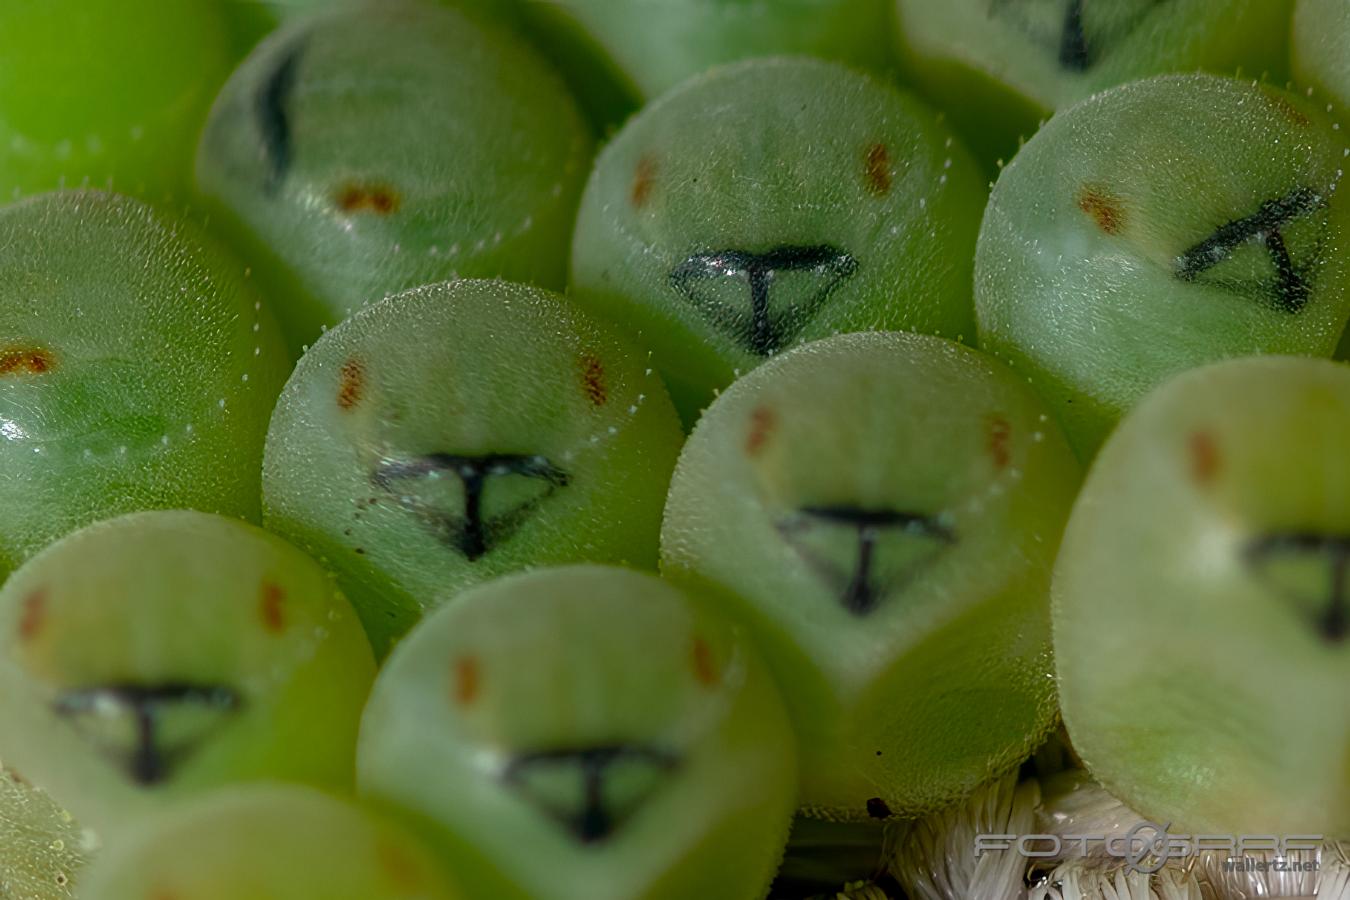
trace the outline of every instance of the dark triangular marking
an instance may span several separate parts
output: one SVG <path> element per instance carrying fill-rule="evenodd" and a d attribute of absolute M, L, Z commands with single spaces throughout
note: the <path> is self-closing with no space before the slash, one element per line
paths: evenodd
<path fill-rule="evenodd" d="M 1092 3 L 1095 19 L 1090 20 L 1087 0 L 1066 0 L 1061 11 L 1056 10 L 1057 0 L 990 0 L 989 15 L 1006 19 L 1035 42 L 1054 52 L 1060 68 L 1068 72 L 1083 73 L 1094 67 L 1109 48 L 1132 33 L 1152 10 L 1168 0 L 1140 0 L 1128 8 L 1124 0 Z"/>
<path fill-rule="evenodd" d="M 384 461 L 373 471 L 372 484 L 399 496 L 400 503 L 417 514 L 440 539 L 472 561 L 478 559 L 512 534 L 542 500 L 569 483 L 569 475 L 543 457 L 512 454 L 466 455 L 435 453 L 404 461 Z M 450 475 L 463 487 L 463 513 L 449 513 L 438 505 L 397 487 L 399 482 L 417 481 Z M 488 515 L 484 510 L 488 485 L 507 476 L 517 476 L 537 482 L 539 489 L 534 495 L 518 499 L 496 515 Z"/>
<path fill-rule="evenodd" d="M 541 811 L 567 829 L 579 843 L 590 844 L 605 840 L 661 786 L 661 775 L 677 766 L 677 758 L 669 752 L 649 747 L 619 744 L 575 749 L 562 749 L 527 752 L 515 756 L 502 772 L 503 781 L 519 792 Z M 625 785 L 616 785 L 616 772 L 624 767 L 629 770 Z"/>
<path fill-rule="evenodd" d="M 1065 13 L 1065 20 L 1060 42 L 1059 59 L 1062 68 L 1077 71 L 1086 71 L 1091 64 L 1083 20 L 1083 0 L 1069 0 Z"/>
<path fill-rule="evenodd" d="M 222 717 L 237 710 L 241 704 L 240 696 L 232 689 L 217 685 L 167 683 L 155 685 L 114 684 L 63 691 L 54 703 L 55 713 L 72 721 L 85 736 L 101 746 L 102 751 L 119 763 L 134 781 L 147 786 L 157 784 L 169 777 L 173 768 L 197 746 L 209 731 L 218 725 Z M 168 742 L 163 734 L 166 716 L 172 712 L 191 710 L 202 714 L 187 734 L 177 734 Z"/>
<path fill-rule="evenodd" d="M 1343 644 L 1350 635 L 1350 599 L 1347 595 L 1347 576 L 1350 572 L 1350 536 L 1291 531 L 1266 534 L 1252 540 L 1245 546 L 1244 557 L 1258 578 L 1291 601 L 1309 618 L 1320 635 L 1331 644 Z"/>
<path fill-rule="evenodd" d="M 284 53 L 272 73 L 263 83 L 256 97 L 255 112 L 260 133 L 267 173 L 263 188 L 269 193 L 274 192 L 285 178 L 292 162 L 293 138 L 287 106 L 296 81 L 300 60 L 305 49 L 303 43 L 297 42 Z"/>
<path fill-rule="evenodd" d="M 670 273 L 670 283 L 714 325 L 732 336 L 747 349 L 758 355 L 768 356 L 786 347 L 834 291 L 857 271 L 858 264 L 850 254 L 829 246 L 794 246 L 788 245 L 757 253 L 739 250 L 728 250 L 693 254 L 682 261 Z M 816 280 L 797 302 L 782 302 L 783 309 L 774 309 L 773 285 L 787 273 L 806 273 Z M 730 302 L 718 295 L 729 280 L 743 285 L 738 292 L 748 293 L 748 309 L 740 303 Z"/>
<path fill-rule="evenodd" d="M 1194 281 L 1214 267 L 1227 260 L 1242 246 L 1252 244 L 1263 246 L 1271 257 L 1276 276 L 1273 286 L 1267 289 L 1270 305 L 1274 308 L 1291 314 L 1301 312 L 1309 299 L 1311 288 L 1307 275 L 1320 256 L 1320 252 L 1314 255 L 1314 260 L 1302 267 L 1296 265 L 1288 249 L 1281 230 L 1292 222 L 1327 206 L 1326 201 L 1316 192 L 1308 188 L 1298 188 L 1286 196 L 1264 202 L 1255 214 L 1226 223 L 1176 258 L 1175 267 L 1177 277 L 1185 281 Z"/>
<path fill-rule="evenodd" d="M 807 506 L 777 524 L 780 534 L 825 582 L 836 588 L 840 604 L 853 615 L 864 616 L 875 610 L 885 596 L 913 577 L 923 566 L 956 541 L 955 532 L 931 516 L 888 509 L 872 510 L 849 506 Z M 851 553 L 841 545 L 841 533 L 857 546 Z"/>

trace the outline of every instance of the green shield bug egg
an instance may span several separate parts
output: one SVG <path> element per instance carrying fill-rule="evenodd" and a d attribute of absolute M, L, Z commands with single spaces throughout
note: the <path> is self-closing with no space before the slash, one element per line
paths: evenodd
<path fill-rule="evenodd" d="M 1205 75 L 1156 77 L 1106 91 L 1054 117 L 1004 170 L 992 192 L 975 260 L 975 295 L 981 347 L 1008 362 L 1042 391 L 1080 455 L 1090 457 L 1121 415 L 1152 387 L 1180 370 L 1230 357 L 1266 352 L 1330 357 L 1350 313 L 1350 199 L 1337 190 L 1347 161 L 1346 142 L 1316 105 L 1274 87 Z"/>
<path fill-rule="evenodd" d="M 811 813 L 842 819 L 905 817 L 939 809 L 1024 760 L 1057 720 L 1051 670 L 1048 602 L 1051 565 L 1079 478 L 1073 456 L 1036 397 L 1001 365 L 966 347 L 940 338 L 900 333 L 861 333 L 806 344 L 760 367 L 725 391 L 699 422 L 676 467 L 662 533 L 662 573 L 675 582 L 714 592 L 757 637 L 783 689 L 802 746 L 802 805 Z"/>
<path fill-rule="evenodd" d="M 358 718 L 374 673 L 373 657 L 355 614 L 319 566 L 282 540 L 241 521 L 190 511 L 156 511 L 96 523 L 53 544 L 14 573 L 0 592 L 0 753 L 93 829 L 113 830 L 147 810 L 223 784 L 266 779 L 305 781 L 337 790 L 350 787 Z"/>
<path fill-rule="evenodd" d="M 497 277 L 561 288 L 575 211 L 593 149 L 589 130 L 558 76 L 523 41 L 497 25 L 437 4 L 387 0 L 300 18 L 264 40 L 235 72 L 216 102 L 198 150 L 197 188 L 217 217 L 251 255 L 278 297 L 278 312 L 293 344 L 310 344 L 324 329 L 386 294 L 456 276 Z"/>
<path fill-rule="evenodd" d="M 289 366 L 276 323 L 248 280 L 246 269 L 190 223 L 126 197 L 91 190 L 40 195 L 0 209 L 0 508 L 0 577 L 52 540 L 90 522 L 139 509 L 185 507 L 256 519 L 260 516 L 259 473 L 267 422 Z"/>
<path fill-rule="evenodd" d="M 1220 363 L 1179 375 L 1145 399 L 1102 448 L 1069 522 L 1055 576 L 1053 609 L 1056 658 L 1065 724 L 1085 764 L 1106 789 L 1143 815 L 1187 833 L 1350 835 L 1350 582 L 1350 474 L 1344 452 L 1350 441 L 1350 368 L 1329 361 L 1292 358 L 1255 358 Z"/>
<path fill-rule="evenodd" d="M 621 562 L 654 569 L 664 496 L 683 436 L 661 381 L 627 343 L 553 293 L 510 283 L 467 280 L 415 289 L 370 307 L 327 334 L 302 359 L 276 407 L 263 465 L 266 524 L 337 570 L 380 655 L 428 608 L 477 582 L 527 566 L 573 562 Z"/>
<path fill-rule="evenodd" d="M 642 335 L 685 418 L 690 419 L 732 378 L 796 343 L 845 331 L 908 329 L 959 338 L 972 336 L 971 253 L 984 200 L 984 185 L 968 155 L 926 107 L 888 84 L 832 63 L 808 59 L 771 59 L 743 62 L 692 80 L 637 114 L 601 154 L 582 201 L 573 247 L 571 284 L 580 302 Z"/>
<path fill-rule="evenodd" d="M 691 897 L 762 898 L 785 842 L 794 799 L 795 757 L 791 730 L 775 686 L 743 635 L 655 576 L 601 566 L 580 566 L 514 575 L 474 588 L 428 617 L 396 649 L 379 677 L 362 724 L 358 756 L 358 792 L 406 811 L 427 827 L 465 883 L 503 879 L 512 885 L 505 895 L 554 900 L 684 900 Z"/>

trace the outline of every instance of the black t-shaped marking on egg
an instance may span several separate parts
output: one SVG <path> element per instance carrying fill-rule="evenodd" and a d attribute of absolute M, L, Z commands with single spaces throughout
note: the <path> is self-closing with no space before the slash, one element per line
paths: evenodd
<path fill-rule="evenodd" d="M 693 254 L 678 264 L 669 275 L 670 283 L 715 324 L 722 324 L 723 315 L 730 314 L 730 331 L 750 351 L 761 356 L 772 355 L 790 343 L 801 326 L 812 317 L 838 286 L 856 272 L 859 264 L 850 254 L 827 245 L 807 246 L 785 245 L 762 252 L 752 252 L 734 249 Z M 818 270 L 827 278 L 805 303 L 778 317 L 773 316 L 769 308 L 770 291 L 776 272 Z M 749 315 L 735 310 L 728 311 L 700 295 L 696 283 L 710 279 L 743 276 L 748 284 L 750 307 Z"/>
<path fill-rule="evenodd" d="M 606 806 L 603 790 L 606 772 L 616 762 L 633 759 L 646 762 L 666 771 L 674 769 L 678 764 L 678 757 L 668 751 L 654 747 L 631 744 L 612 744 L 580 748 L 552 749 L 526 752 L 515 755 L 502 771 L 502 780 L 528 797 L 534 805 L 565 827 L 580 843 L 591 844 L 607 839 L 622 822 Z M 580 809 L 571 811 L 557 809 L 529 795 L 523 779 L 532 768 L 559 765 L 577 765 L 581 770 L 583 790 L 583 804 Z"/>
<path fill-rule="evenodd" d="M 396 482 L 411 479 L 421 479 L 436 475 L 453 474 L 461 483 L 465 494 L 463 517 L 448 515 L 415 497 L 400 496 L 400 502 L 428 522 L 443 541 L 453 546 L 472 562 L 490 550 L 493 544 L 509 535 L 529 511 L 556 488 L 566 486 L 570 480 L 569 475 L 542 456 L 513 454 L 470 455 L 434 453 L 406 461 L 383 461 L 374 472 L 371 480 L 377 487 L 394 493 Z M 514 475 L 542 480 L 549 485 L 547 493 L 496 518 L 484 518 L 482 511 L 483 498 L 489 478 Z"/>
<path fill-rule="evenodd" d="M 1324 639 L 1333 644 L 1344 643 L 1350 636 L 1350 598 L 1347 594 L 1347 576 L 1350 572 L 1350 535 L 1330 535 L 1307 531 L 1289 531 L 1265 534 L 1249 541 L 1244 550 L 1244 556 L 1248 564 L 1260 572 L 1263 565 L 1275 557 L 1303 554 L 1320 554 L 1325 556 L 1331 568 L 1331 585 L 1326 607 L 1314 620 L 1315 626 Z"/>
<path fill-rule="evenodd" d="M 858 535 L 858 550 L 854 567 L 839 597 L 840 604 L 855 616 L 865 616 L 875 610 L 887 591 L 873 579 L 876 545 L 884 533 L 902 531 L 934 539 L 945 544 L 955 543 L 956 535 L 951 528 L 938 522 L 933 516 L 889 509 L 872 510 L 853 506 L 840 505 L 836 506 L 810 506 L 799 508 L 798 513 L 810 523 L 852 527 Z M 837 566 L 792 541 L 793 534 L 809 526 L 797 517 L 778 523 L 779 532 L 821 576 L 831 581 L 840 581 Z"/>
<path fill-rule="evenodd" d="M 1091 63 L 1087 41 L 1083 23 L 1083 0 L 1070 0 L 1066 8 L 1064 24 L 1060 42 L 1059 61 L 1063 68 L 1075 71 L 1086 71 Z"/>
<path fill-rule="evenodd" d="M 1185 281 L 1193 281 L 1204 272 L 1227 259 L 1240 247 L 1250 242 L 1262 244 L 1270 254 L 1277 276 L 1274 303 L 1276 309 L 1293 314 L 1301 311 L 1309 299 L 1311 286 L 1295 265 L 1280 231 L 1281 227 L 1324 206 L 1325 202 L 1318 193 L 1308 188 L 1297 188 L 1284 197 L 1266 201 L 1251 216 L 1231 221 L 1219 227 L 1213 234 L 1191 247 L 1176 260 L 1176 276 Z"/>
<path fill-rule="evenodd" d="M 1154 0 L 1127 20 L 1115 34 L 1100 35 L 1094 42 L 1087 33 L 1085 16 L 1086 0 L 1068 0 L 1065 6 L 1055 47 L 1060 68 L 1070 72 L 1080 73 L 1088 71 L 1097 63 L 1100 50 L 1116 39 L 1130 33 L 1152 8 L 1168 0 Z M 998 14 L 1022 0 L 993 0 L 990 14 Z M 1022 27 L 1039 43 L 1048 43 L 1054 39 L 1037 29 Z"/>
<path fill-rule="evenodd" d="M 228 712 L 238 709 L 242 701 L 237 692 L 225 686 L 170 682 L 155 685 L 123 684 L 101 685 L 63 691 L 54 702 L 55 713 L 67 718 L 89 713 L 98 714 L 100 707 L 111 706 L 132 715 L 136 729 L 136 741 L 129 755 L 122 761 L 129 776 L 140 785 L 153 786 L 167 778 L 172 767 L 171 754 L 157 743 L 158 714 L 167 707 L 191 705 Z"/>
<path fill-rule="evenodd" d="M 287 107 L 296 81 L 300 61 L 305 49 L 303 42 L 297 42 L 287 49 L 271 74 L 263 83 L 255 99 L 255 112 L 262 141 L 264 161 L 267 167 L 264 188 L 268 193 L 274 192 L 280 185 L 292 164 L 293 138 Z"/>

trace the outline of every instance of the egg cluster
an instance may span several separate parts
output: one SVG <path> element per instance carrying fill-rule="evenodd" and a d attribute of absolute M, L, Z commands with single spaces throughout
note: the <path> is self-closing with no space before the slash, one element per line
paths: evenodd
<path fill-rule="evenodd" d="M 1350 372 L 1350 197 L 1338 189 L 1350 160 L 1350 4 L 1328 0 L 3 0 L 0 25 L 0 900 L 1181 900 L 1350 895 Z M 1178 834 L 1297 837 L 1298 851 L 1172 854 Z M 1055 848 L 1027 854 L 1026 834 Z"/>

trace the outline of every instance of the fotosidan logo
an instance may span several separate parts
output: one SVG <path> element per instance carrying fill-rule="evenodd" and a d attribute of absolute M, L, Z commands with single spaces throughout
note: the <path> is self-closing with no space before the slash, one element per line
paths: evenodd
<path fill-rule="evenodd" d="M 1011 850 L 1026 859 L 1060 858 L 1077 848 L 1082 855 L 1098 852 L 1123 861 L 1128 872 L 1151 874 L 1158 872 L 1170 861 L 1187 859 L 1206 853 L 1223 854 L 1237 866 L 1251 854 L 1272 854 L 1291 871 L 1317 871 L 1316 860 L 1288 860 L 1290 852 L 1315 852 L 1323 846 L 1324 835 L 1201 835 L 1173 834 L 1169 832 L 1170 823 L 1162 825 L 1144 820 L 1122 835 L 1054 834 L 982 834 L 975 836 L 974 855 L 977 860 L 987 852 Z"/>

